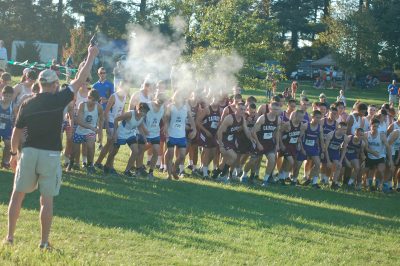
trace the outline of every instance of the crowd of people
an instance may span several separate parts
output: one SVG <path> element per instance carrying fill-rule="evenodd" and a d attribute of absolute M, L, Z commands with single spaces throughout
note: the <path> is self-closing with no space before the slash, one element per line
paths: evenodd
<path fill-rule="evenodd" d="M 108 175 L 115 174 L 114 161 L 122 145 L 126 145 L 132 150 L 122 174 L 130 178 L 144 176 L 154 180 L 154 170 L 167 173 L 168 179 L 178 179 L 185 176 L 185 161 L 191 175 L 224 182 L 256 183 L 258 179 L 264 187 L 277 182 L 283 185 L 311 185 L 317 189 L 322 185 L 337 189 L 343 186 L 347 188 L 392 191 L 394 186 L 400 193 L 399 174 L 400 120 L 395 119 L 396 112 L 390 104 L 384 104 L 380 107 L 358 102 L 347 113 L 346 100 L 342 90 L 335 103 L 329 104 L 325 95 L 321 93 L 319 102 L 311 103 L 303 91 L 296 101 L 297 82 L 288 95 L 276 94 L 266 103 L 258 103 L 255 96 L 243 98 L 238 87 L 234 87 L 231 95 L 211 88 L 204 88 L 190 91 L 177 88 L 170 98 L 165 82 L 144 81 L 139 92 L 129 95 L 127 86 L 121 79 L 114 90 L 114 84 L 106 79 L 107 71 L 102 66 L 98 71 L 99 80 L 92 85 L 89 78 L 79 88 L 74 99 L 65 109 L 62 130 L 65 134 L 64 165 L 68 172 L 84 167 L 89 174 Z M 14 87 L 3 85 L 0 115 L 0 132 L 4 143 L 2 167 L 10 168 L 9 159 L 10 141 L 13 123 L 22 102 L 34 95 L 37 75 L 33 70 L 25 69 L 20 83 Z M 264 178 L 259 177 L 264 158 L 266 162 Z M 95 160 L 96 140 L 101 151 Z M 299 178 L 300 169 L 304 163 L 303 180 Z"/>

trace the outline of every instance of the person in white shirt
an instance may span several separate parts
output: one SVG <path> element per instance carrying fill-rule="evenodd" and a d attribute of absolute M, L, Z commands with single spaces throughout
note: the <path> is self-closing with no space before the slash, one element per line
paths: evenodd
<path fill-rule="evenodd" d="M 0 40 L 0 68 L 6 70 L 8 59 L 7 50 L 4 46 L 4 41 L 2 40 Z"/>

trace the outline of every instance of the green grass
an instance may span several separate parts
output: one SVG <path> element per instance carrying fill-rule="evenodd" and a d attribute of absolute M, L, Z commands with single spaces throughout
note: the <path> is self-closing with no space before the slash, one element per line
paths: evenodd
<path fill-rule="evenodd" d="M 15 245 L 11 247 L 0 246 L 0 265 L 155 265 L 184 265 L 191 264 L 209 265 L 222 264 L 226 265 L 307 264 L 367 264 L 372 265 L 381 264 L 396 265 L 399 256 L 400 214 L 399 202 L 400 195 L 376 193 L 321 190 L 317 191 L 310 188 L 272 186 L 267 189 L 237 185 L 226 185 L 190 178 L 179 181 L 166 181 L 165 176 L 156 172 L 156 181 L 141 179 L 127 179 L 119 177 L 95 178 L 88 178 L 81 172 L 65 174 L 60 196 L 56 198 L 51 240 L 57 250 L 51 253 L 41 253 L 37 247 L 40 235 L 38 219 L 38 192 L 28 195 L 25 201 L 17 227 Z M 0 235 L 5 236 L 7 220 L 7 206 L 12 188 L 13 176 L 11 172 L 0 170 Z M 347 97 L 351 100 L 357 99 L 359 94 L 369 103 L 380 103 L 387 98 L 383 88 L 376 92 L 349 91 Z M 128 152 L 125 146 L 116 157 L 116 167 L 120 172 L 124 168 Z M 307 89 L 308 94 L 314 99 L 320 91 Z M 328 97 L 337 93 L 327 89 Z"/>

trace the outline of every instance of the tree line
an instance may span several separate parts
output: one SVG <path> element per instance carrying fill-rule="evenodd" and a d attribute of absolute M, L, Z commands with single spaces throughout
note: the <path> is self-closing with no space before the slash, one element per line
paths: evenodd
<path fill-rule="evenodd" d="M 332 54 L 345 71 L 358 75 L 363 75 L 388 66 L 395 68 L 400 56 L 400 1 L 394 0 L 208 0 L 129 0 L 122 1 L 101 0 L 0 0 L 0 39 L 4 39 L 7 49 L 13 40 L 26 40 L 59 43 L 60 53 L 65 57 L 70 53 L 77 52 L 82 42 L 87 40 L 94 32 L 99 31 L 111 39 L 127 39 L 127 25 L 131 23 L 140 24 L 146 27 L 159 29 L 163 34 L 174 36 L 173 18 L 180 16 L 185 21 L 184 36 L 186 44 L 185 56 L 193 60 L 200 58 L 211 49 L 222 53 L 234 50 L 245 59 L 245 65 L 241 73 L 241 79 L 249 83 L 254 79 L 255 66 L 269 60 L 278 60 L 286 67 L 287 72 L 295 70 L 297 63 L 303 59 L 317 59 L 327 54 Z M 85 56 L 79 53 L 78 57 Z"/>

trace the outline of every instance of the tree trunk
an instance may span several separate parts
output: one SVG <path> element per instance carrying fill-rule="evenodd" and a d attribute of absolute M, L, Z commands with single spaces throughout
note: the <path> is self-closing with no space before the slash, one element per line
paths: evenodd
<path fill-rule="evenodd" d="M 63 0 L 59 0 L 57 6 L 57 20 L 59 24 L 59 29 L 61 29 L 63 25 Z M 59 39 L 58 48 L 58 58 L 60 63 L 63 63 L 61 62 L 63 58 L 62 57 L 63 46 L 65 37 L 63 31 L 60 30 L 59 32 L 59 36 L 58 41 Z"/>
<path fill-rule="evenodd" d="M 291 40 L 291 45 L 292 49 L 297 49 L 298 47 L 298 43 L 299 39 L 298 32 L 297 30 L 292 30 L 291 33 L 292 33 Z"/>
<path fill-rule="evenodd" d="M 269 0 L 262 0 L 262 4 L 263 10 L 264 12 L 266 17 L 269 18 L 270 16 L 271 1 Z"/>
<path fill-rule="evenodd" d="M 326 18 L 330 16 L 330 0 L 324 0 L 323 15 L 324 18 Z"/>
<path fill-rule="evenodd" d="M 146 0 L 142 0 L 140 1 L 139 12 L 140 17 L 139 20 L 140 24 L 144 25 L 146 18 Z"/>

